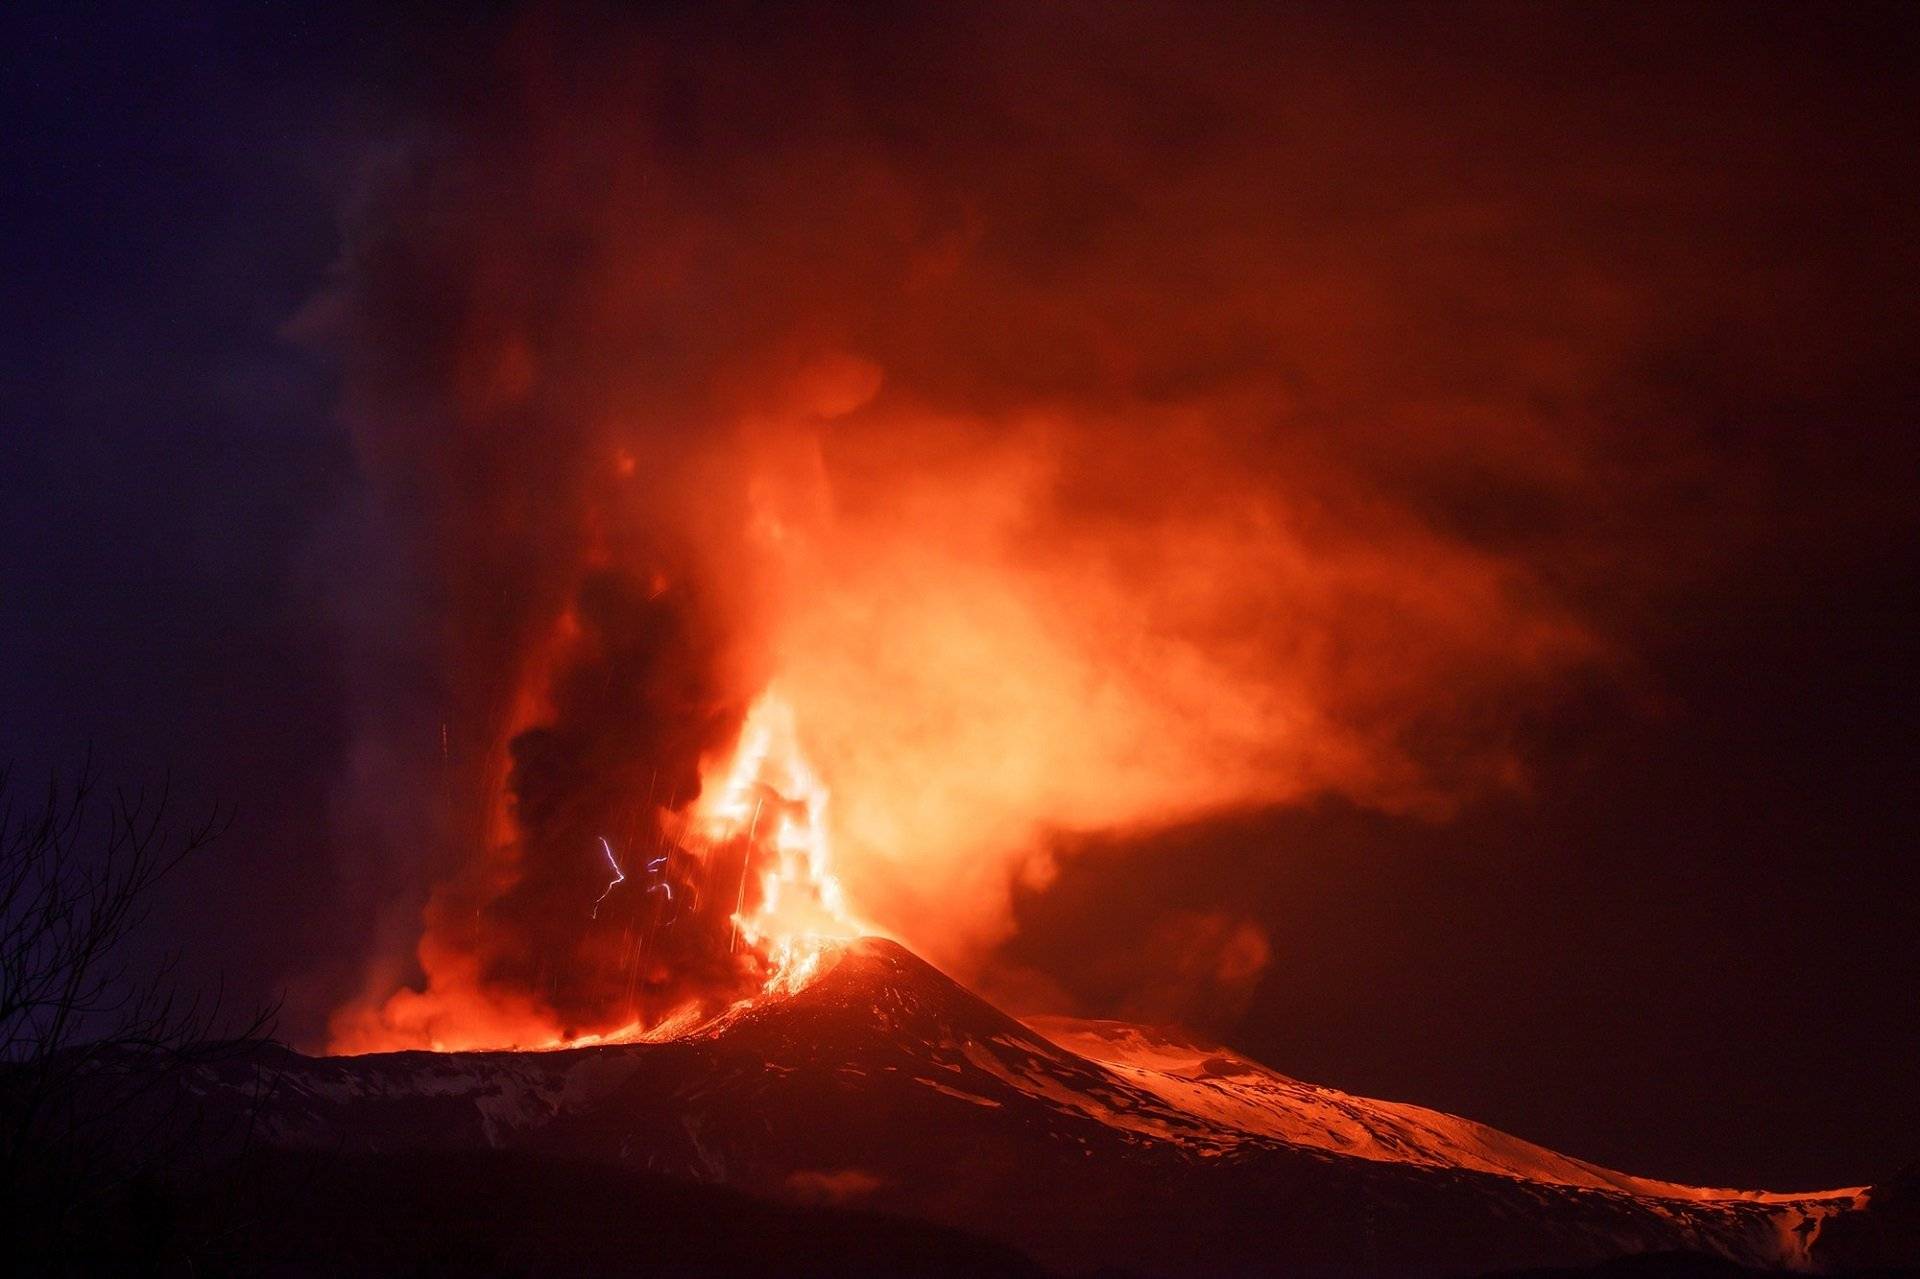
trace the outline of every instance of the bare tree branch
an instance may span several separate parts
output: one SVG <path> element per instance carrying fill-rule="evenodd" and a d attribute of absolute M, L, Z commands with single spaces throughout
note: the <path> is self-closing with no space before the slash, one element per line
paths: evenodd
<path fill-rule="evenodd" d="M 38 799 L 20 802 L 10 769 L 0 769 L 0 1185 L 15 1240 L 31 1237 L 57 1251 L 91 1206 L 172 1167 L 205 1135 L 183 1079 L 191 1070 L 255 1052 L 270 1040 L 276 1009 L 266 1008 L 231 1017 L 222 992 L 182 998 L 174 982 L 177 954 L 139 970 L 128 942 L 149 917 L 159 885 L 186 860 L 202 852 L 228 828 L 230 816 L 219 812 L 185 823 L 172 817 L 170 786 L 104 794 L 90 754 L 68 785 L 55 776 Z"/>

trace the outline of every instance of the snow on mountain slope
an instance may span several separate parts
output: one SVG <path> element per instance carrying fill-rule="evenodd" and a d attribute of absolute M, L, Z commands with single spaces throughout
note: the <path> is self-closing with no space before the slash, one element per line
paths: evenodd
<path fill-rule="evenodd" d="M 1363 1158 L 1471 1169 L 1528 1180 L 1619 1191 L 1658 1198 L 1792 1203 L 1859 1195 L 1864 1186 L 1831 1191 L 1784 1193 L 1696 1187 L 1624 1174 L 1561 1154 L 1479 1123 L 1410 1104 L 1363 1098 L 1295 1080 L 1224 1048 L 1192 1041 L 1175 1032 L 1120 1022 L 1032 1016 L 1025 1023 L 1054 1043 L 1103 1066 L 1184 1111 L 1231 1129 Z"/>
<path fill-rule="evenodd" d="M 1359 1098 L 1295 1081 L 1231 1052 L 1123 1023 L 1012 1019 L 892 942 L 852 942 L 803 990 L 739 1006 L 704 1025 L 651 1041 L 549 1052 L 413 1053 L 318 1059 L 294 1055 L 200 1073 L 191 1086 L 207 1106 L 238 1105 L 266 1078 L 273 1090 L 257 1130 L 273 1145 L 339 1151 L 505 1150 L 729 1185 L 767 1197 L 848 1203 L 990 1236 L 1066 1270 L 1109 1266 L 1143 1274 L 1302 1273 L 1464 1273 L 1507 1267 L 1582 1264 L 1634 1252 L 1691 1249 L 1758 1266 L 1811 1266 L 1821 1231 L 1833 1216 L 1859 1216 L 1857 1191 L 1801 1196 L 1698 1189 L 1617 1174 L 1472 1122 L 1414 1106 Z"/>

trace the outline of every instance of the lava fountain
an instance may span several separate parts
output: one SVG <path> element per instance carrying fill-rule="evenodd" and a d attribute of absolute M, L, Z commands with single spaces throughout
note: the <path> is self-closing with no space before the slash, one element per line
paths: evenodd
<path fill-rule="evenodd" d="M 827 811 L 828 792 L 801 753 L 792 708 L 771 689 L 749 711 L 735 755 L 720 774 L 707 780 L 694 819 L 711 847 L 741 844 L 741 871 L 733 914 L 730 950 L 743 945 L 766 965 L 768 990 L 795 990 L 817 971 L 824 948 L 867 931 L 849 912 L 843 889 L 833 873 Z M 750 880 L 758 902 L 747 906 Z"/>

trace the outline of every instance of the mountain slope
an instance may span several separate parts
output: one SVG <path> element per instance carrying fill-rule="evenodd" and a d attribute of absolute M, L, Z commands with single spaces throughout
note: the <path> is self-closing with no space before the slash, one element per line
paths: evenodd
<path fill-rule="evenodd" d="M 1743 1200 L 1784 1205 L 1832 1201 L 1859 1194 L 1864 1188 L 1806 1194 L 1695 1187 L 1625 1174 L 1566 1156 L 1479 1123 L 1414 1105 L 1358 1097 L 1295 1080 L 1223 1048 L 1195 1042 L 1164 1029 L 1151 1029 L 1120 1022 L 1037 1016 L 1026 1023 L 1057 1044 L 1102 1065 L 1190 1113 L 1206 1116 L 1224 1128 L 1369 1159 L 1468 1169 L 1546 1183 L 1614 1190 L 1651 1197 L 1707 1201 Z"/>
<path fill-rule="evenodd" d="M 192 1085 L 206 1103 L 235 1105 L 266 1071 L 274 1088 L 258 1129 L 275 1147 L 375 1152 L 493 1150 L 719 1184 L 780 1200 L 858 1206 L 969 1231 L 1017 1247 L 1052 1267 L 1178 1274 L 1387 1271 L 1434 1273 L 1587 1263 L 1634 1252 L 1699 1251 L 1758 1267 L 1808 1266 L 1830 1221 L 1859 1211 L 1860 1191 L 1785 1196 L 1699 1189 L 1634 1178 L 1574 1160 L 1463 1119 L 1307 1086 L 1228 1052 L 1122 1024 L 1011 1019 L 894 944 L 868 939 L 848 945 L 826 972 L 796 994 L 756 1002 L 670 1040 L 544 1053 L 395 1054 L 322 1060 L 297 1056 L 201 1074 Z"/>

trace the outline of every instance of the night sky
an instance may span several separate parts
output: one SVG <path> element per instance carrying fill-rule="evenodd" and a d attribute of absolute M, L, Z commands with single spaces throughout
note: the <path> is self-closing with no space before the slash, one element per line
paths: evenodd
<path fill-rule="evenodd" d="M 994 993 L 1089 1013 L 1185 1020 L 1300 1079 L 1459 1113 L 1617 1169 L 1702 1183 L 1792 1189 L 1870 1182 L 1920 1157 L 1920 875 L 1916 875 L 1915 627 L 1906 598 L 1920 566 L 1913 169 L 1915 23 L 1899 7 L 1758 7 L 1597 12 L 1469 7 L 1415 18 L 1361 6 L 1300 16 L 1329 71 L 1382 66 L 1382 93 L 1425 84 L 1432 150 L 1383 133 L 1371 164 L 1448 162 L 1471 184 L 1489 172 L 1585 251 L 1599 243 L 1671 323 L 1647 325 L 1580 395 L 1603 440 L 1620 499 L 1508 483 L 1497 457 L 1424 472 L 1418 449 L 1395 453 L 1391 488 L 1462 540 L 1549 566 L 1608 650 L 1500 725 L 1525 779 L 1416 812 L 1329 793 L 1154 830 L 1061 835 L 1056 882 L 1018 895 L 1018 930 L 986 970 Z M 6 206 L 0 433 L 0 750 L 26 780 L 92 755 L 115 783 L 173 778 L 177 804 L 235 810 L 218 851 L 174 880 L 147 943 L 183 952 L 183 977 L 249 998 L 285 997 L 282 1035 L 311 1047 L 381 933 L 428 890 L 348 849 L 347 779 L 362 770 L 351 712 L 371 665 L 432 758 L 440 677 L 408 635 L 436 602 L 388 564 L 370 485 L 340 412 L 341 361 L 304 319 L 332 279 L 370 154 L 494 20 L 190 5 L 97 10 L 27 4 L 0 17 Z M 1255 920 L 1271 953 L 1251 982 L 1183 985 L 1157 948 L 1168 909 Z M 1444 371 L 1455 334 L 1490 323 L 1482 283 L 1438 280 L 1396 323 Z M 1545 137 L 1638 193 L 1615 225 L 1505 152 Z M 809 28 L 803 57 L 838 49 L 854 83 L 914 25 L 898 14 Z M 774 46 L 768 16 L 744 6 L 701 27 L 701 40 Z M 875 74 L 891 94 L 914 92 L 897 61 Z M 931 72 L 949 101 L 965 61 Z M 1509 116 L 1539 123 L 1522 137 L 1488 124 Z M 1513 250 L 1551 254 L 1558 229 Z"/>

